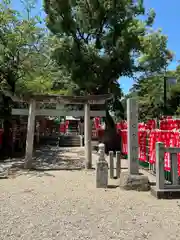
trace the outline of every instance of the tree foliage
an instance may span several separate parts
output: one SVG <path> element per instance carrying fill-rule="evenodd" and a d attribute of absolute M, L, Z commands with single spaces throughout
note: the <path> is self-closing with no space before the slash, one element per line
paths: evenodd
<path fill-rule="evenodd" d="M 4 3 L 1 3 L 0 6 L 0 76 L 1 86 L 5 86 L 9 87 L 12 92 L 15 92 L 16 81 L 32 74 L 32 73 L 36 67 L 36 61 L 35 63 L 36 56 L 38 51 L 39 45 L 42 35 L 42 29 L 36 26 L 38 20 L 34 19 L 30 19 L 28 20 L 22 19 L 20 13 L 14 10 L 8 6 Z"/>
<path fill-rule="evenodd" d="M 155 16 L 153 9 L 146 13 L 142 0 L 137 1 L 131 0 L 52 0 L 44 0 L 44 6 L 47 17 L 47 25 L 51 32 L 59 38 L 59 45 L 54 49 L 53 57 L 59 66 L 63 66 L 70 74 L 72 81 L 80 87 L 84 92 L 84 94 L 92 94 L 114 93 L 115 97 L 111 105 L 117 108 L 121 106 L 120 100 L 122 95 L 122 91 L 119 87 L 118 80 L 123 76 L 129 76 L 133 77 L 137 74 L 144 74 L 148 75 L 154 73 L 161 72 L 171 59 L 173 54 L 166 47 L 167 39 L 160 31 L 151 31 Z M 143 21 L 140 17 L 144 16 Z"/>
<path fill-rule="evenodd" d="M 179 114 L 180 100 L 180 69 L 179 65 L 175 71 L 168 71 L 164 74 L 155 75 L 150 77 L 145 77 L 139 78 L 133 86 L 130 92 L 130 96 L 134 95 L 137 99 L 139 104 L 139 116 L 141 120 L 145 120 L 159 117 L 164 114 L 164 84 L 165 78 L 167 82 L 166 86 L 167 104 L 166 114 L 169 115 L 175 115 Z M 168 79 L 172 77 L 176 79 L 176 84 L 172 85 L 169 83 Z"/>
<path fill-rule="evenodd" d="M 51 50 L 55 45 L 56 41 L 54 37 L 48 33 L 46 28 L 40 25 L 41 18 L 35 16 L 31 16 L 31 11 L 36 1 L 22 1 L 25 10 L 20 13 L 11 8 L 10 2 L 5 1 L 0 4 L 0 85 L 1 93 L 8 89 L 10 91 L 19 95 L 22 95 L 34 93 L 49 93 L 54 91 L 52 90 L 58 91 L 62 94 L 66 94 L 67 90 L 66 86 L 69 79 L 69 77 L 67 73 L 63 75 L 62 70 L 57 65 L 55 61 L 50 58 L 51 54 Z M 3 111 L 1 115 L 10 115 L 10 99 L 3 95 L 4 101 L 4 107 L 1 107 Z M 61 90 L 57 87 L 61 81 Z M 23 13 L 27 11 L 27 15 Z"/>

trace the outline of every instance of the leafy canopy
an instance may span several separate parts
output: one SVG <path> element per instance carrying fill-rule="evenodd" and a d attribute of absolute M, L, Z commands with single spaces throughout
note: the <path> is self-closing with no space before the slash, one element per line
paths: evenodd
<path fill-rule="evenodd" d="M 32 10 L 35 6 L 36 1 L 31 0 L 27 1 L 22 1 L 23 10 L 21 12 L 13 10 L 9 1 L 4 1 L 0 3 L 0 86 L 1 90 L 7 89 L 17 94 L 44 93 L 53 91 L 55 85 L 56 86 L 56 90 L 63 94 L 67 92 L 67 89 L 64 82 L 67 82 L 67 74 L 62 78 L 63 75 L 61 70 L 57 65 L 50 57 L 52 46 L 55 46 L 56 42 L 55 38 L 49 35 L 46 28 L 40 24 L 41 20 L 40 18 L 31 14 Z M 57 87 L 57 82 L 61 83 L 61 91 Z"/>
<path fill-rule="evenodd" d="M 58 46 L 55 48 L 53 56 L 59 65 L 64 67 L 70 72 L 72 80 L 76 83 L 87 93 L 101 93 L 112 92 L 116 85 L 120 76 L 132 76 L 136 73 L 148 72 L 146 73 L 159 72 L 164 67 L 171 58 L 171 54 L 167 49 L 166 44 L 167 38 L 159 31 L 153 32 L 151 28 L 156 14 L 151 10 L 146 14 L 142 0 L 137 1 L 131 0 L 44 0 L 45 11 L 47 14 L 47 25 L 53 34 L 59 37 L 60 41 Z M 141 20 L 141 16 L 145 16 L 145 20 Z"/>
<path fill-rule="evenodd" d="M 1 87 L 8 87 L 13 92 L 15 92 L 15 86 L 17 81 L 22 79 L 29 78 L 39 67 L 39 62 L 37 67 L 37 62 L 39 59 L 39 53 L 41 46 L 41 40 L 43 36 L 43 29 L 37 26 L 38 20 L 35 18 L 28 19 L 23 19 L 19 12 L 14 10 L 5 2 L 0 3 L 0 79 Z"/>
<path fill-rule="evenodd" d="M 160 74 L 148 77 L 143 77 L 139 78 L 133 86 L 130 93 L 130 97 L 134 95 L 137 99 L 139 104 L 139 113 L 140 119 L 144 121 L 145 120 L 159 117 L 164 114 L 164 78 L 166 79 L 167 83 L 166 93 L 167 97 L 167 105 L 166 114 L 171 115 L 179 115 L 180 103 L 180 68 L 179 65 L 175 71 L 167 71 L 166 74 Z M 168 78 L 176 78 L 176 84 L 171 84 L 168 80 Z"/>

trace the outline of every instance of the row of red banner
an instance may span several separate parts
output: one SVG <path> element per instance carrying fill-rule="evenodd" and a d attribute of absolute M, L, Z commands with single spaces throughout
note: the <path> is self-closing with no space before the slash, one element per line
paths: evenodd
<path fill-rule="evenodd" d="M 159 122 L 159 129 L 162 130 L 174 130 L 180 129 L 180 119 L 176 119 L 168 118 L 166 119 L 164 119 Z M 157 128 L 157 124 L 156 120 L 152 120 L 154 119 L 150 120 L 149 119 L 146 123 L 142 123 L 144 122 L 138 124 L 138 129 L 141 130 L 153 130 Z M 126 121 L 122 121 L 116 124 L 118 130 L 126 130 L 128 128 L 127 123 Z"/>
<path fill-rule="evenodd" d="M 138 124 L 138 129 L 143 130 L 152 130 L 156 128 L 156 121 L 152 119 L 153 120 L 149 120 L 145 123 L 142 123 L 144 122 Z M 126 130 L 128 128 L 127 123 L 127 121 L 122 121 L 116 124 L 116 126 L 117 130 Z"/>
<path fill-rule="evenodd" d="M 166 148 L 167 147 L 180 147 L 180 132 L 168 131 L 154 130 L 150 132 L 141 130 L 143 131 L 138 131 L 139 151 L 139 160 L 145 162 L 150 162 L 148 163 L 153 164 L 156 162 L 156 158 L 155 149 L 156 142 L 163 142 Z M 124 154 L 128 154 L 127 141 L 127 132 L 128 131 L 124 130 L 120 132 L 122 139 L 122 153 Z M 168 171 L 170 170 L 170 155 L 169 153 L 165 153 L 164 160 L 165 158 L 165 170 Z M 179 176 L 180 174 L 180 154 L 178 154 L 178 166 Z"/>
<path fill-rule="evenodd" d="M 180 120 L 169 118 L 168 118 L 160 121 L 159 125 L 160 130 L 169 130 L 180 129 Z M 157 124 L 156 120 L 152 119 L 153 120 L 149 120 L 145 123 L 142 123 L 144 122 L 138 124 L 138 129 L 141 130 L 148 130 L 152 131 L 152 130 L 156 129 L 157 125 Z M 127 130 L 127 121 L 122 121 L 118 123 L 116 125 L 117 130 Z M 102 129 L 101 128 L 101 119 L 97 117 L 96 117 L 93 124 L 95 129 L 98 130 Z M 65 123 L 61 123 L 60 126 L 60 132 L 65 133 L 67 130 L 69 123 L 69 121 L 65 121 Z"/>

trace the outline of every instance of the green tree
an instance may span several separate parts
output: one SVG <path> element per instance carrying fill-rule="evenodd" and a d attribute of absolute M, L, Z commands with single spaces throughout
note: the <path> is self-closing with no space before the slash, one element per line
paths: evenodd
<path fill-rule="evenodd" d="M 115 97 L 107 107 L 107 124 L 113 129 L 114 125 L 108 111 L 113 105 L 116 109 L 122 107 L 120 100 L 122 93 L 117 80 L 123 76 L 134 76 L 134 74 L 143 74 L 146 72 L 147 75 L 154 73 L 161 72 L 171 59 L 173 55 L 168 50 L 166 45 L 167 39 L 160 31 L 152 32 L 152 25 L 154 20 L 155 14 L 152 9 L 146 14 L 142 0 L 137 1 L 131 0 L 71 0 L 73 1 L 63 0 L 59 1 L 53 0 L 44 0 L 44 6 L 47 17 L 47 25 L 51 32 L 59 38 L 59 44 L 55 49 L 53 57 L 57 62 L 59 66 L 63 66 L 70 74 L 71 80 L 83 90 L 85 94 L 100 94 L 113 93 Z M 146 19 L 138 18 L 143 15 Z"/>
<path fill-rule="evenodd" d="M 163 108 L 163 76 L 160 76 L 156 75 L 158 76 L 147 77 L 138 79 L 134 85 L 131 91 L 131 94 L 136 93 L 136 97 L 138 101 L 139 107 L 139 116 L 140 120 L 144 121 L 145 120 L 155 118 L 159 116 L 162 114 Z"/>
<path fill-rule="evenodd" d="M 10 91 L 13 95 L 18 89 L 18 85 L 23 87 L 23 81 L 32 80 L 32 76 L 37 75 L 39 78 L 41 73 L 37 74 L 37 69 L 40 73 L 40 64 L 42 63 L 37 61 L 40 60 L 40 50 L 42 47 L 42 39 L 44 36 L 44 29 L 37 25 L 39 21 L 38 19 L 34 17 L 29 19 L 24 19 L 19 12 L 12 9 L 9 1 L 5 1 L 0 3 L 0 88 L 2 97 L 2 101 L 1 116 L 4 120 L 4 143 L 9 142 L 11 115 L 11 110 L 12 102 L 10 98 L 5 94 L 4 94 L 6 90 Z"/>
<path fill-rule="evenodd" d="M 39 46 L 42 47 L 40 42 L 43 35 L 43 29 L 37 26 L 38 20 L 35 18 L 27 20 L 22 18 L 21 17 L 20 13 L 12 9 L 6 3 L 1 3 L 0 6 L 0 77 L 1 89 L 7 87 L 13 93 L 15 92 L 16 82 L 20 79 L 26 78 L 27 77 L 37 70 L 37 61 L 39 61 Z"/>
<path fill-rule="evenodd" d="M 180 66 L 177 66 L 175 73 L 173 75 L 176 79 L 176 84 L 171 86 L 169 90 L 169 98 L 168 103 L 170 107 L 171 111 L 173 115 L 178 115 L 179 117 L 180 113 Z"/>
<path fill-rule="evenodd" d="M 144 121 L 148 119 L 157 118 L 158 118 L 162 115 L 164 115 L 164 76 L 167 80 L 169 77 L 176 77 L 178 81 L 175 85 L 171 86 L 167 81 L 167 87 L 166 91 L 167 97 L 167 109 L 166 114 L 170 115 L 174 115 L 177 109 L 179 102 L 179 96 L 180 90 L 178 76 L 179 75 L 177 71 L 167 71 L 166 74 L 162 75 L 158 74 L 153 76 L 146 77 L 142 77 L 137 80 L 133 86 L 131 90 L 130 95 L 134 94 L 138 101 L 139 105 L 139 114 L 140 120 Z"/>

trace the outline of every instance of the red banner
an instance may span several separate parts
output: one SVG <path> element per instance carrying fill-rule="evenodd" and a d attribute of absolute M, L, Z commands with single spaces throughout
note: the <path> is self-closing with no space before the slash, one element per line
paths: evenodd
<path fill-rule="evenodd" d="M 103 137 L 104 133 L 104 129 L 98 129 L 97 132 L 98 137 L 101 138 Z"/>
<path fill-rule="evenodd" d="M 152 130 L 156 128 L 156 122 L 153 118 L 152 120 L 148 120 L 146 124 L 146 129 L 148 130 Z"/>
<path fill-rule="evenodd" d="M 101 125 L 100 124 L 100 118 L 99 117 L 95 117 L 94 122 L 95 129 L 99 129 Z"/>
<path fill-rule="evenodd" d="M 180 129 L 180 120 L 175 120 L 170 118 L 166 118 L 166 119 L 161 120 L 160 125 L 161 130 L 157 129 L 157 130 L 153 129 L 156 127 L 156 121 L 154 120 L 150 120 L 146 123 L 148 124 L 141 123 L 138 125 L 139 131 L 138 130 L 139 152 L 139 160 L 141 161 L 145 161 L 149 160 L 150 165 L 151 164 L 155 164 L 156 160 L 156 142 L 163 142 L 166 148 L 167 147 L 179 147 L 180 149 L 180 133 L 176 131 L 176 132 L 171 130 L 173 130 Z M 125 128 L 124 121 L 121 125 L 122 129 L 120 132 L 122 139 L 122 153 L 124 154 L 128 154 L 127 137 L 127 130 L 123 129 Z M 170 171 L 171 164 L 170 163 L 170 155 L 169 153 L 165 153 L 164 160 L 164 168 L 166 171 Z M 148 144 L 149 150 L 148 155 L 149 153 L 149 159 L 147 159 L 146 152 L 147 136 L 148 138 Z M 180 175 L 180 154 L 178 154 L 178 167 L 179 177 Z M 120 127 L 120 123 L 117 127 L 118 130 Z M 146 130 L 144 130 L 144 125 L 146 128 Z"/>
<path fill-rule="evenodd" d="M 122 121 L 118 123 L 117 122 L 118 129 L 125 130 L 127 129 L 127 122 L 126 121 Z"/>
<path fill-rule="evenodd" d="M 160 129 L 163 130 L 174 130 L 174 129 L 176 130 L 180 128 L 180 120 L 170 119 L 167 119 L 160 121 Z"/>
<path fill-rule="evenodd" d="M 167 147 L 180 147 L 179 134 L 178 132 L 168 131 L 159 131 L 155 130 L 157 131 L 152 131 L 149 136 L 149 162 L 152 164 L 154 164 L 156 160 L 155 149 L 156 142 L 163 142 L 166 148 Z M 164 160 L 164 167 L 166 171 L 170 171 L 170 155 L 169 153 L 165 153 Z M 180 154 L 178 154 L 178 163 L 180 167 Z"/>
<path fill-rule="evenodd" d="M 144 123 L 139 123 L 138 125 L 138 129 L 141 130 L 145 130 L 146 128 L 146 124 Z"/>
<path fill-rule="evenodd" d="M 122 147 L 122 153 L 124 154 L 128 154 L 127 143 L 127 132 L 128 131 L 124 130 L 119 133 L 121 133 Z"/>
<path fill-rule="evenodd" d="M 67 120 L 65 121 L 66 131 L 68 129 L 69 125 L 69 121 Z"/>
<path fill-rule="evenodd" d="M 176 147 L 180 148 L 180 133 L 179 132 L 175 132 L 174 135 L 174 141 L 175 147 Z M 178 174 L 180 177 L 180 152 L 178 155 Z"/>
<path fill-rule="evenodd" d="M 140 161 L 144 161 L 145 162 L 147 160 L 146 155 L 146 144 L 147 132 L 145 131 L 139 131 L 138 133 L 139 149 L 139 159 Z"/>
<path fill-rule="evenodd" d="M 175 141 L 174 132 L 167 131 L 165 132 L 160 132 L 159 139 L 159 141 L 164 143 L 165 147 L 174 147 L 175 145 Z M 164 166 L 166 171 L 170 171 L 170 155 L 169 153 L 165 153 L 164 160 Z"/>
<path fill-rule="evenodd" d="M 147 132 L 145 131 L 139 131 L 138 134 L 139 150 L 139 160 L 141 161 L 145 161 L 147 160 L 146 155 L 146 142 Z M 121 131 L 122 143 L 122 153 L 124 154 L 128 154 L 128 149 L 127 136 L 127 132 L 128 131 L 125 130 Z"/>
<path fill-rule="evenodd" d="M 65 133 L 66 131 L 66 127 L 65 123 L 60 123 L 59 128 L 60 133 Z"/>

